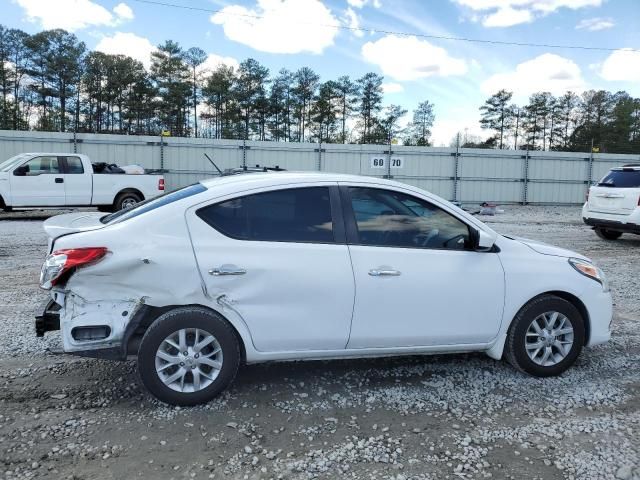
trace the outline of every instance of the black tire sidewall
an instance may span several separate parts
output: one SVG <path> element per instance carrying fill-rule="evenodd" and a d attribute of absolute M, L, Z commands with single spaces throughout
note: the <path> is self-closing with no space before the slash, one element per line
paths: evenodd
<path fill-rule="evenodd" d="M 131 192 L 127 192 L 129 193 L 122 193 L 118 195 L 114 203 L 115 203 L 115 210 L 118 211 L 123 210 L 123 204 L 122 206 L 123 201 L 127 199 L 128 198 L 134 198 L 136 201 L 136 203 L 140 203 L 141 199 L 139 195 L 135 193 Z"/>
<path fill-rule="evenodd" d="M 198 308 L 177 309 L 163 314 L 149 327 L 142 340 L 138 354 L 138 369 L 141 380 L 145 386 L 155 397 L 164 402 L 172 405 L 191 406 L 208 402 L 224 390 L 234 379 L 240 363 L 240 352 L 237 338 L 226 320 L 214 312 Z M 215 337 L 222 349 L 223 362 L 221 371 L 211 385 L 200 391 L 191 393 L 183 393 L 175 391 L 166 386 L 156 373 L 155 362 L 155 356 L 160 343 L 172 333 L 183 328 L 196 328 L 207 331 Z"/>
<path fill-rule="evenodd" d="M 609 230 L 602 228 L 598 228 L 595 230 L 597 235 L 601 238 L 607 240 L 615 240 L 621 237 L 622 233 L 623 232 L 618 232 Z"/>
<path fill-rule="evenodd" d="M 569 302 L 559 297 L 549 296 L 539 298 L 531 302 L 520 311 L 515 320 L 510 332 L 509 339 L 512 357 L 521 369 L 527 373 L 540 377 L 555 376 L 562 373 L 573 364 L 579 355 L 585 342 L 585 327 L 584 320 L 576 307 Z M 526 333 L 532 321 L 540 315 L 551 311 L 560 312 L 570 320 L 574 331 L 574 340 L 571 351 L 561 362 L 552 366 L 542 366 L 537 364 L 530 359 L 526 351 L 525 344 Z"/>

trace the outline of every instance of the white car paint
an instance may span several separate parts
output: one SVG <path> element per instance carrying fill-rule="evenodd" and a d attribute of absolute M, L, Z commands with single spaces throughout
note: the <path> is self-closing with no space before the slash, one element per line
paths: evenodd
<path fill-rule="evenodd" d="M 561 292 L 581 300 L 588 316 L 590 334 L 587 346 L 608 341 L 612 310 L 610 293 L 603 285 L 577 272 L 568 262 L 569 257 L 585 259 L 581 255 L 558 248 L 501 236 L 472 216 L 440 198 L 417 188 L 384 179 L 331 174 L 279 172 L 238 175 L 202 181 L 207 190 L 121 222 L 103 225 L 98 218 L 72 214 L 45 221 L 45 231 L 54 239 L 51 250 L 100 246 L 109 248 L 107 257 L 95 265 L 77 270 L 64 285 L 51 289 L 52 298 L 61 306 L 60 317 L 65 352 L 82 352 L 118 347 L 129 323 L 142 305 L 159 307 L 201 304 L 223 315 L 236 330 L 243 343 L 247 363 L 275 360 L 333 358 L 471 351 L 481 351 L 500 359 L 508 327 L 520 308 L 537 295 L 549 292 Z M 496 245 L 500 252 L 433 251 L 336 245 L 296 244 L 284 242 L 248 242 L 229 239 L 197 218 L 194 211 L 203 206 L 248 194 L 279 189 L 332 184 L 361 185 L 404 192 L 434 204 L 481 232 L 483 240 Z M 104 341 L 76 342 L 69 333 L 75 326 L 110 325 L 112 334 Z M 210 269 L 224 265 L 247 269 L 247 274 L 235 277 L 218 277 L 207 274 Z M 363 272 L 383 266 L 402 269 L 401 276 L 373 278 Z"/>
<path fill-rule="evenodd" d="M 8 160 L 0 165 L 0 203 L 7 207 L 53 207 L 76 206 L 111 206 L 119 192 L 130 190 L 139 192 L 145 200 L 164 194 L 163 176 L 159 175 L 94 174 L 91 159 L 87 155 L 64 153 L 40 153 L 25 153 Z M 38 174 L 19 176 L 15 175 L 16 169 L 33 161 L 37 162 L 49 158 L 58 159 L 52 163 L 61 171 L 44 171 Z M 61 168 L 60 158 L 78 158 L 82 164 L 83 173 L 66 173 Z"/>

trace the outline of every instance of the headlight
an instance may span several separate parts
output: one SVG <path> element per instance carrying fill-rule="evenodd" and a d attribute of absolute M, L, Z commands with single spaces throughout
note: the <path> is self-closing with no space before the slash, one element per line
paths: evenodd
<path fill-rule="evenodd" d="M 607 292 L 609 291 L 609 285 L 605 275 L 603 271 L 599 268 L 591 263 L 584 260 L 574 258 L 570 258 L 569 261 L 570 265 L 577 271 L 583 275 L 592 279 L 598 282 L 602 285 L 604 291 Z"/>

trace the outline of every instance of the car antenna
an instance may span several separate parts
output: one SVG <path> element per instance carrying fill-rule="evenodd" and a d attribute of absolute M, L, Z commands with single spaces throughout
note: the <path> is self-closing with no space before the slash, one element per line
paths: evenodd
<path fill-rule="evenodd" d="M 215 168 L 220 176 L 224 175 L 223 174 L 223 173 L 220 169 L 215 163 L 209 156 L 205 151 L 204 155 Z"/>

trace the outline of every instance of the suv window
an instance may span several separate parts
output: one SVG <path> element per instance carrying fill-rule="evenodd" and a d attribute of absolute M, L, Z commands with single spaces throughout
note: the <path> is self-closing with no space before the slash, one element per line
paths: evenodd
<path fill-rule="evenodd" d="M 26 174 L 26 175 L 31 176 L 43 174 L 56 174 L 61 173 L 60 171 L 58 157 L 54 156 L 43 156 L 39 157 L 36 157 L 27 162 L 26 165 L 30 168 Z"/>
<path fill-rule="evenodd" d="M 82 162 L 79 157 L 64 157 L 66 161 L 66 172 L 64 173 L 71 174 L 83 174 L 84 170 Z"/>
<path fill-rule="evenodd" d="M 623 169 L 621 170 L 611 170 L 598 184 L 597 186 L 617 188 L 636 188 L 640 187 L 640 170 L 628 169 Z"/>
<path fill-rule="evenodd" d="M 286 189 L 248 195 L 201 208 L 195 213 L 205 222 L 226 236 L 241 240 L 294 242 L 334 243 L 329 187 L 310 187 L 305 188 Z"/>
<path fill-rule="evenodd" d="M 370 188 L 350 187 L 349 189 L 359 237 L 359 244 L 375 246 L 443 249 L 460 250 L 470 248 L 470 233 L 467 225 L 450 214 L 428 202 L 402 193 L 388 190 Z"/>

